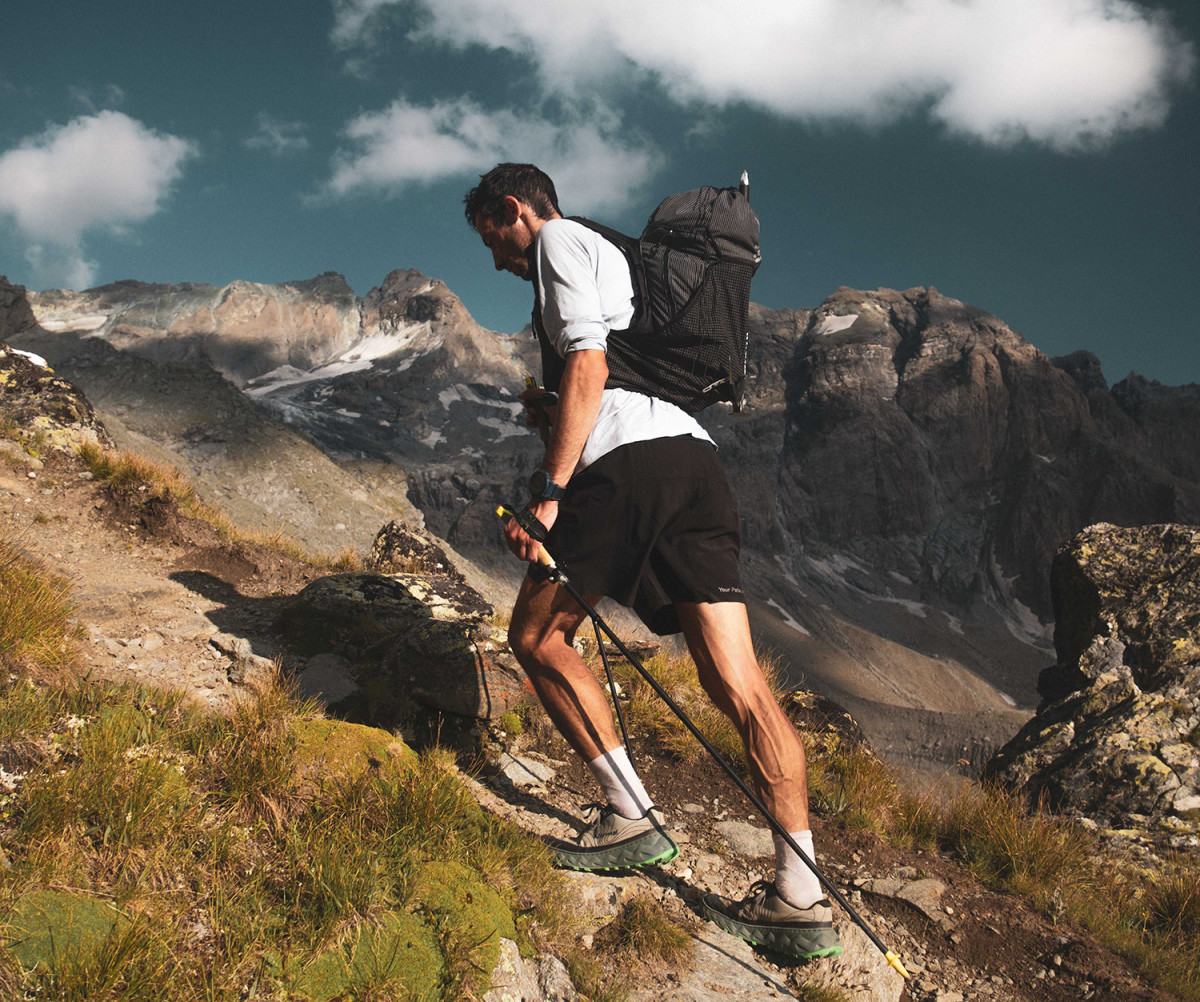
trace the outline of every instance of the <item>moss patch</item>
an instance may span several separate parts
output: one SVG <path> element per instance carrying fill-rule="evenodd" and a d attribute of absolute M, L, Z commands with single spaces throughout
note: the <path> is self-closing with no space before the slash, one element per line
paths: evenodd
<path fill-rule="evenodd" d="M 419 901 L 422 912 L 432 920 L 434 926 L 452 929 L 455 942 L 446 947 L 462 951 L 475 969 L 491 972 L 499 960 L 500 938 L 516 939 L 516 930 L 511 912 L 494 890 L 483 882 L 479 874 L 456 862 L 429 862 L 420 867 L 412 886 L 412 900 Z"/>
<path fill-rule="evenodd" d="M 85 963 L 114 937 L 118 936 L 131 925 L 130 921 L 107 902 L 68 892 L 46 890 L 32 892 L 19 897 L 4 919 L 3 943 L 26 971 L 41 967 L 53 971 L 68 963 Z"/>
<path fill-rule="evenodd" d="M 337 777 L 354 779 L 368 772 L 396 772 L 402 766 L 413 761 L 415 753 L 399 739 L 384 730 L 338 720 L 320 719 L 300 719 L 292 722 L 291 732 L 295 742 L 295 764 L 299 774 L 314 779 Z"/>
<path fill-rule="evenodd" d="M 286 987 L 291 994 L 318 1002 L 359 995 L 368 989 L 387 990 L 388 997 L 410 1002 L 436 1002 L 440 997 L 439 988 L 443 967 L 442 955 L 433 932 L 420 918 L 407 913 L 391 912 L 377 926 L 364 927 L 340 946 L 327 950 L 304 962 L 268 961 L 272 972 Z"/>

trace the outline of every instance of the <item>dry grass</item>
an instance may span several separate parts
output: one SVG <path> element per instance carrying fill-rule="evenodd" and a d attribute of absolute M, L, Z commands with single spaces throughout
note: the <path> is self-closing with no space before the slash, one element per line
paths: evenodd
<path fill-rule="evenodd" d="M 223 512 L 202 500 L 185 476 L 170 464 L 158 462 L 132 452 L 111 450 L 92 443 L 85 443 L 79 447 L 79 455 L 94 477 L 116 493 L 140 505 L 157 502 L 173 506 L 182 516 L 203 522 L 213 529 L 221 541 L 235 546 L 243 545 L 272 550 L 319 569 L 343 572 L 362 572 L 365 568 L 364 560 L 351 547 L 334 554 L 315 554 L 282 531 L 247 530 L 238 526 Z"/>
<path fill-rule="evenodd" d="M 0 534 L 0 670 L 9 671 L 20 670 L 42 674 L 57 672 L 76 664 L 76 656 L 72 641 L 75 631 L 70 622 L 69 586 L 65 580 L 52 574 L 23 552 L 10 536 Z"/>
<path fill-rule="evenodd" d="M 661 904 L 650 897 L 640 896 L 627 902 L 609 928 L 619 954 L 624 954 L 630 964 L 643 963 L 678 971 L 691 956 L 692 942 L 690 934 L 669 916 Z"/>
<path fill-rule="evenodd" d="M 179 471 L 168 464 L 155 461 L 131 452 L 111 450 L 94 443 L 83 443 L 79 449 L 79 455 L 95 478 L 109 485 L 117 491 L 140 494 L 146 499 L 173 503 L 183 514 L 193 517 L 215 516 L 214 512 L 203 504 L 193 487 Z"/>

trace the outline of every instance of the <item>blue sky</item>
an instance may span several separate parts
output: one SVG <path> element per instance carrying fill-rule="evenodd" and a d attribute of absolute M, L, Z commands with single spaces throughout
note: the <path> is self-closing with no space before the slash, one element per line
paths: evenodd
<path fill-rule="evenodd" d="M 1170 384 L 1200 381 L 1200 338 L 1193 299 L 1200 284 L 1200 96 L 1197 67 L 1200 8 L 1193 0 L 769 0 L 736 6 L 700 0 L 542 0 L 295 0 L 286 4 L 217 0 L 201 5 L 122 0 L 93 4 L 19 1 L 5 5 L 5 56 L 0 65 L 0 273 L 33 289 L 92 286 L 126 278 L 157 282 L 288 281 L 337 270 L 363 295 L 393 268 L 414 268 L 445 281 L 486 327 L 514 332 L 528 319 L 529 289 L 491 270 L 490 258 L 461 216 L 461 195 L 499 159 L 533 160 L 555 175 L 564 207 L 636 233 L 662 195 L 703 183 L 732 184 L 749 169 L 765 255 L 751 296 L 768 307 L 814 307 L 840 284 L 867 289 L 929 285 L 999 316 L 1049 355 L 1092 349 L 1112 383 L 1133 371 Z"/>

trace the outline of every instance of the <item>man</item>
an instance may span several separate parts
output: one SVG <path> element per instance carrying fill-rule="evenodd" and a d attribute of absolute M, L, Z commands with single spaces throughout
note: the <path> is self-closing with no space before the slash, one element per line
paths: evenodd
<path fill-rule="evenodd" d="M 633 315 L 633 289 L 627 262 L 618 248 L 587 227 L 562 217 L 552 180 L 531 164 L 500 164 L 465 196 L 466 217 L 491 252 L 495 266 L 535 285 L 535 322 L 556 404 L 539 389 L 523 393 L 531 427 L 544 414 L 545 457 L 531 481 L 529 511 L 548 531 L 546 546 L 593 605 L 604 594 L 632 607 L 656 633 L 683 633 L 706 694 L 735 723 L 746 747 L 753 784 L 767 807 L 811 857 L 804 750 L 798 735 L 776 702 L 755 658 L 740 579 L 738 515 L 711 438 L 690 415 L 664 400 L 607 385 L 606 335 L 627 327 Z M 582 870 L 604 870 L 668 862 L 679 853 L 615 732 L 609 704 L 596 678 L 571 643 L 586 614 L 562 586 L 537 575 L 535 562 L 518 593 L 509 634 L 511 646 L 554 724 L 591 769 L 608 802 L 576 842 L 553 842 L 557 865 Z M 736 935 L 802 956 L 831 956 L 842 952 L 817 878 L 778 835 L 775 884 L 760 883 L 743 902 L 708 894 L 703 905 L 710 919 Z M 542 545 L 511 518 L 505 529 L 507 545 L 521 559 L 534 562 Z"/>

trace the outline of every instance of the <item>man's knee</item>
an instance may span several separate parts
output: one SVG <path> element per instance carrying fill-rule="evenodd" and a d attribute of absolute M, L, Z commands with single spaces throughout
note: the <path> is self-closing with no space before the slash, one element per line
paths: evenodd
<path fill-rule="evenodd" d="M 745 737 L 752 724 L 778 726 L 787 719 L 768 686 L 751 676 L 749 680 L 732 681 L 715 673 L 701 676 L 703 687 L 714 706 L 730 719 Z"/>
<path fill-rule="evenodd" d="M 514 619 L 509 628 L 508 635 L 509 645 L 518 661 L 528 672 L 544 659 L 543 654 L 550 640 L 546 624 L 532 621 L 526 618 L 517 618 L 514 614 Z"/>
<path fill-rule="evenodd" d="M 532 674 L 553 662 L 568 649 L 573 650 L 574 633 L 577 625 L 571 618 L 553 614 L 552 610 L 545 611 L 524 607 L 518 601 L 508 632 L 508 639 L 511 650 L 528 674 Z"/>
<path fill-rule="evenodd" d="M 554 584 L 533 582 L 528 576 L 523 583 L 513 609 L 508 635 L 510 645 L 519 660 L 530 658 L 542 660 L 546 654 L 553 656 L 561 653 L 563 648 L 572 648 L 576 631 L 586 619 L 582 606 L 564 589 Z M 593 605 L 599 598 L 586 597 L 586 601 Z"/>

